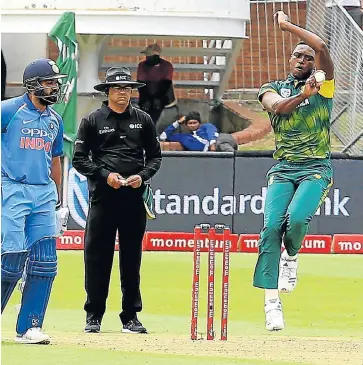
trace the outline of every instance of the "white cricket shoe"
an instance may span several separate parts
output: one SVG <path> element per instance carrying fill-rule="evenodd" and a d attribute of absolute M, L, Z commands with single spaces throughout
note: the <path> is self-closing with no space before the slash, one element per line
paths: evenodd
<path fill-rule="evenodd" d="M 286 251 L 281 256 L 279 267 L 279 271 L 278 288 L 281 293 L 291 293 L 295 288 L 297 284 L 297 277 L 298 259 L 292 260 L 286 260 Z"/>
<path fill-rule="evenodd" d="M 27 344 L 49 344 L 50 342 L 50 337 L 46 334 L 44 333 L 40 327 L 34 327 L 29 329 L 28 329 L 26 333 L 22 335 L 18 335 L 15 339 L 15 341 L 20 343 Z"/>
<path fill-rule="evenodd" d="M 268 301 L 265 305 L 266 325 L 266 329 L 269 331 L 278 331 L 284 329 L 285 326 L 283 316 L 282 308 L 282 304 L 280 300 L 276 299 Z"/>

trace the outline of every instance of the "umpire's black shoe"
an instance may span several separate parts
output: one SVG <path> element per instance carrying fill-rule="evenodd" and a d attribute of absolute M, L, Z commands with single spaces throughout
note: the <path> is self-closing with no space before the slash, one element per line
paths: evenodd
<path fill-rule="evenodd" d="M 85 327 L 84 331 L 87 333 L 99 333 L 101 328 L 101 325 L 99 320 L 88 320 Z"/>
<path fill-rule="evenodd" d="M 147 333 L 147 331 L 146 329 L 137 318 L 138 317 L 135 317 L 123 325 L 122 332 L 125 333 L 131 333 L 138 334 Z"/>

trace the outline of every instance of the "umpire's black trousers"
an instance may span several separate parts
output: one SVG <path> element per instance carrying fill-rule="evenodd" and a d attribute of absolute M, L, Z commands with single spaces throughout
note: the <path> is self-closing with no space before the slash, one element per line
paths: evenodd
<path fill-rule="evenodd" d="M 96 319 L 101 321 L 106 309 L 106 300 L 108 295 L 111 272 L 114 254 L 115 239 L 117 230 L 119 237 L 119 249 L 121 288 L 123 296 L 122 301 L 122 310 L 120 317 L 122 323 L 126 323 L 142 310 L 142 303 L 140 291 L 140 270 L 142 250 L 142 244 L 146 223 L 146 214 L 142 199 L 143 185 L 137 189 L 129 187 L 122 187 L 116 190 L 108 186 L 98 187 L 91 195 L 85 234 L 85 249 L 84 253 L 85 267 L 85 287 L 87 294 L 87 298 L 84 308 L 87 314 L 87 320 Z"/>

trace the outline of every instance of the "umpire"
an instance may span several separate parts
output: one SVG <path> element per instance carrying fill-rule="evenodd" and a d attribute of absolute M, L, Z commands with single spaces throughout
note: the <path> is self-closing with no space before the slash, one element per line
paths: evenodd
<path fill-rule="evenodd" d="M 149 115 L 131 105 L 130 100 L 132 90 L 143 86 L 144 84 L 132 81 L 130 70 L 125 67 L 112 67 L 106 71 L 106 81 L 93 87 L 98 91 L 104 92 L 109 99 L 103 102 L 102 106 L 83 119 L 80 124 L 74 150 L 73 165 L 76 170 L 87 177 L 90 196 L 89 210 L 85 233 L 85 286 L 87 298 L 84 308 L 87 314 L 85 332 L 99 332 L 103 316 L 105 312 L 114 253 L 115 240 L 117 230 L 119 237 L 119 249 L 121 288 L 123 296 L 120 317 L 123 327 L 122 332 L 133 333 L 147 333 L 146 329 L 137 318 L 137 313 L 143 309 L 140 291 L 140 270 L 143 238 L 146 224 L 146 203 L 143 197 L 147 181 L 157 172 L 161 164 L 161 152 L 153 121 Z"/>

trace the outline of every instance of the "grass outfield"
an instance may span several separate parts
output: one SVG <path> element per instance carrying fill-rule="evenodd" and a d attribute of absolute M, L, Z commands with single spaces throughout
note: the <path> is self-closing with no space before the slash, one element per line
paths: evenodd
<path fill-rule="evenodd" d="M 251 281 L 256 254 L 231 254 L 229 330 L 228 342 L 202 340 L 193 342 L 189 339 L 191 302 L 192 253 L 144 252 L 142 271 L 142 289 L 144 310 L 138 317 L 149 330 L 149 335 L 133 335 L 120 333 L 121 326 L 118 317 L 120 306 L 120 294 L 117 264 L 115 260 L 107 311 L 102 324 L 102 334 L 83 334 L 85 314 L 82 310 L 85 297 L 83 286 L 83 252 L 61 251 L 59 255 L 59 274 L 55 282 L 44 328 L 52 336 L 52 344 L 48 346 L 30 345 L 20 345 L 13 342 L 16 314 L 14 307 L 19 301 L 19 291 L 14 294 L 2 318 L 2 365 L 57 365 L 61 364 L 90 365 L 146 364 L 151 365 L 188 364 L 301 365 L 363 365 L 362 337 L 363 331 L 363 255 L 301 255 L 299 269 L 300 281 L 294 294 L 282 296 L 287 329 L 278 333 L 269 333 L 264 330 L 263 291 L 252 288 Z M 207 256 L 203 253 L 202 260 L 200 313 L 199 331 L 205 333 L 206 299 L 206 266 Z M 221 256 L 217 253 L 216 284 L 216 305 L 215 328 L 219 339 Z"/>

